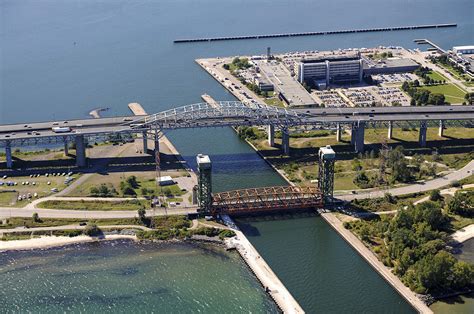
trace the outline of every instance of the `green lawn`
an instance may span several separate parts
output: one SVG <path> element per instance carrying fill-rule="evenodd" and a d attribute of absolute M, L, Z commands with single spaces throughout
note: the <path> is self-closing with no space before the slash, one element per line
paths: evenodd
<path fill-rule="evenodd" d="M 17 193 L 15 192 L 1 192 L 0 190 L 0 205 L 4 206 L 8 206 L 13 203 L 15 203 L 15 200 L 17 196 Z"/>
<path fill-rule="evenodd" d="M 430 77 L 432 79 L 436 81 L 440 81 L 444 80 L 448 81 L 448 79 L 440 73 L 435 71 L 431 71 L 428 73 L 428 77 Z"/>
<path fill-rule="evenodd" d="M 428 90 L 433 93 L 439 93 L 445 95 L 446 101 L 452 103 L 461 103 L 466 100 L 464 98 L 466 92 L 462 90 L 458 87 L 452 84 L 442 84 L 444 85 L 426 86 L 419 87 L 422 89 Z"/>
<path fill-rule="evenodd" d="M 148 202 L 141 200 L 114 201 L 69 201 L 53 200 L 49 200 L 38 204 L 39 208 L 57 209 L 74 210 L 96 210 L 103 211 L 126 210 L 137 210 L 141 208 L 148 208 L 149 206 Z"/>

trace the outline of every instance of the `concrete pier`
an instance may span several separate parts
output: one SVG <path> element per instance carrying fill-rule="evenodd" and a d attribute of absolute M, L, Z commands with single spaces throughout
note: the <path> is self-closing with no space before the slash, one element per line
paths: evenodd
<path fill-rule="evenodd" d="M 64 155 L 67 156 L 69 155 L 69 144 L 67 138 L 68 137 L 64 137 Z"/>
<path fill-rule="evenodd" d="M 354 148 L 356 152 L 363 152 L 364 150 L 364 144 L 365 126 L 365 122 L 363 121 L 357 121 L 359 122 L 353 124 L 352 126 L 351 135 L 351 144 L 354 145 Z"/>
<path fill-rule="evenodd" d="M 387 137 L 388 139 L 392 139 L 393 135 L 393 122 L 391 121 L 389 121 Z"/>
<path fill-rule="evenodd" d="M 139 103 L 129 103 L 128 106 L 130 110 L 131 110 L 134 115 L 139 116 L 147 115 L 146 111 L 143 108 Z"/>
<path fill-rule="evenodd" d="M 444 120 L 440 120 L 439 123 L 439 128 L 438 135 L 439 137 L 443 137 L 444 135 L 444 128 L 445 128 L 444 124 Z"/>
<path fill-rule="evenodd" d="M 341 127 L 340 123 L 337 123 L 336 132 L 336 138 L 337 142 L 341 142 Z"/>
<path fill-rule="evenodd" d="M 274 125 L 268 125 L 267 128 L 268 144 L 270 147 L 274 147 L 275 145 L 275 140 L 274 142 L 275 136 L 275 129 Z"/>
<path fill-rule="evenodd" d="M 76 149 L 76 166 L 81 167 L 85 167 L 86 165 L 86 149 L 84 141 L 84 136 L 82 135 L 77 135 L 75 139 Z"/>
<path fill-rule="evenodd" d="M 143 145 L 143 153 L 146 154 L 148 150 L 148 142 L 147 131 L 143 131 L 142 133 Z"/>
<path fill-rule="evenodd" d="M 233 36 L 219 37 L 196 38 L 182 39 L 177 39 L 172 42 L 177 43 L 202 42 L 233 40 L 255 39 L 285 37 L 308 36 L 330 35 L 339 34 L 369 32 L 399 31 L 404 30 L 425 29 L 432 28 L 436 28 L 457 27 L 457 23 L 447 23 L 445 24 L 436 24 L 414 25 L 405 26 L 385 27 L 374 28 L 352 29 L 348 29 L 328 31 L 303 32 L 293 33 L 266 34 L 254 35 Z"/>
<path fill-rule="evenodd" d="M 7 141 L 6 144 L 5 148 L 6 158 L 6 164 L 9 169 L 13 167 L 13 162 L 12 158 L 11 145 L 10 141 Z"/>
<path fill-rule="evenodd" d="M 426 147 L 427 137 L 427 125 L 426 121 L 422 121 L 420 122 L 419 139 L 419 145 L 422 147 Z"/>
<path fill-rule="evenodd" d="M 235 247 L 245 262 L 260 282 L 270 296 L 272 298 L 283 313 L 305 313 L 304 311 L 298 303 L 286 288 L 255 248 L 246 237 L 233 222 L 229 216 L 224 215 L 223 219 L 230 228 L 236 233 L 236 237 L 229 240 L 227 245 Z"/>
<path fill-rule="evenodd" d="M 284 128 L 281 129 L 282 137 L 282 142 L 281 147 L 284 155 L 290 155 L 290 141 L 289 130 Z"/>

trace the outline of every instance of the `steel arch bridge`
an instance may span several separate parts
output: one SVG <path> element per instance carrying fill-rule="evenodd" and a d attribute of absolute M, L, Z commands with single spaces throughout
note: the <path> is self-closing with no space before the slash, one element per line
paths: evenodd
<path fill-rule="evenodd" d="M 248 126 L 269 125 L 274 125 L 282 128 L 304 124 L 311 115 L 296 111 L 267 105 L 251 103 L 245 103 L 237 101 L 222 101 L 210 104 L 208 103 L 200 103 L 183 106 L 147 116 L 133 121 L 127 124 L 136 129 L 152 128 L 161 129 L 195 128 L 204 127 Z"/>

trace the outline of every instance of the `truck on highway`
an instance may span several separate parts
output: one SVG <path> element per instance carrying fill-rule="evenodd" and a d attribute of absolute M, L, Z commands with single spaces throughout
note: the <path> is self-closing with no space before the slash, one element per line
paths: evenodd
<path fill-rule="evenodd" d="M 52 131 L 55 133 L 62 133 L 71 132 L 71 128 L 69 127 L 52 127 Z"/>

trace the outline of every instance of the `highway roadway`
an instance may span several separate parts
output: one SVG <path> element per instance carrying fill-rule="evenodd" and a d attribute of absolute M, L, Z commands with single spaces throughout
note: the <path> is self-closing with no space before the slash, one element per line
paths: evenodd
<path fill-rule="evenodd" d="M 383 107 L 361 108 L 318 108 L 287 110 L 290 114 L 297 112 L 300 118 L 296 125 L 323 125 L 339 123 L 348 124 L 363 121 L 369 122 L 408 121 L 470 120 L 474 121 L 474 106 L 427 106 L 423 107 Z M 137 117 L 132 116 L 108 118 L 67 120 L 0 125 L 0 146 L 5 146 L 8 141 L 11 146 L 20 146 L 29 145 L 44 138 L 72 141 L 77 135 L 91 136 L 103 134 L 122 133 L 141 133 L 144 129 L 133 124 Z M 190 117 L 189 113 L 183 113 L 182 118 L 178 115 L 176 120 L 170 119 L 161 124 L 163 128 L 178 128 L 215 127 L 245 125 L 256 125 L 280 121 L 284 124 L 286 117 L 274 117 L 270 120 L 262 115 L 258 117 L 258 112 L 253 116 L 243 116 L 230 111 L 223 116 L 219 110 L 214 108 L 218 113 L 217 115 L 207 112 L 197 112 L 194 119 Z M 53 127 L 71 127 L 71 132 L 57 133 L 52 130 Z"/>

